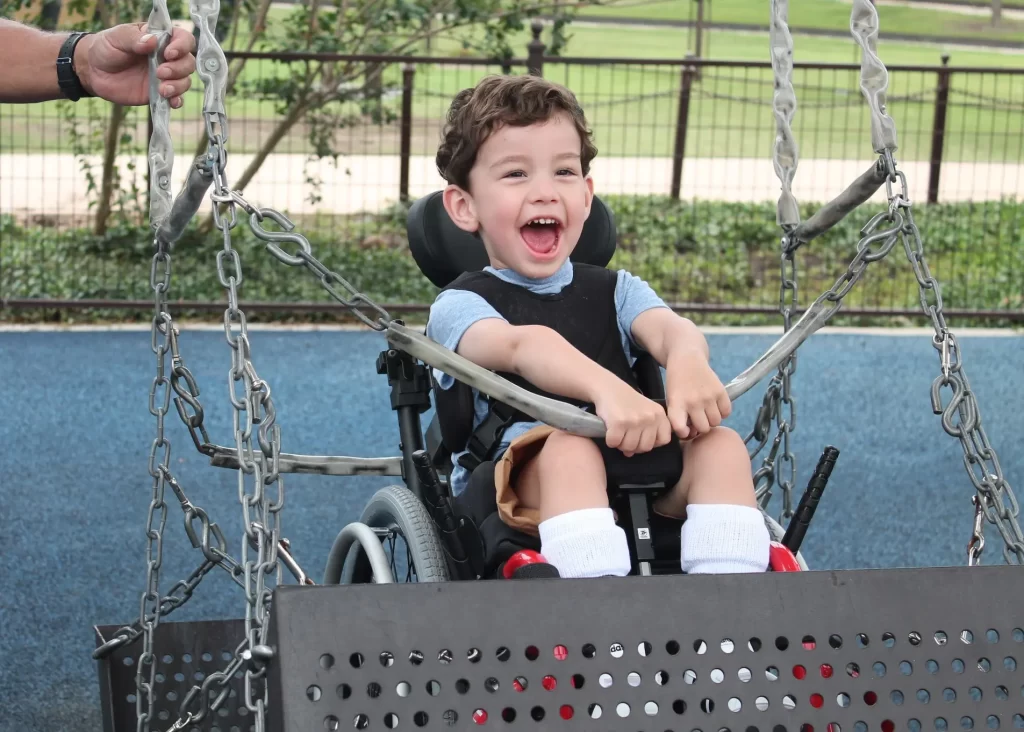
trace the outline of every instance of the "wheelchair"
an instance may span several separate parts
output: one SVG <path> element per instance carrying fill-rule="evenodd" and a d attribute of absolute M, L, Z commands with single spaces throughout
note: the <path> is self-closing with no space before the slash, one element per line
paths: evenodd
<path fill-rule="evenodd" d="M 544 565 L 538 538 L 508 527 L 498 516 L 494 480 L 495 461 L 487 457 L 516 410 L 497 401 L 484 423 L 473 431 L 473 397 L 471 387 L 459 381 L 449 390 L 439 389 L 429 368 L 405 353 L 392 347 L 378 355 L 377 372 L 389 378 L 392 408 L 397 412 L 404 484 L 382 488 L 370 499 L 358 521 L 344 528 L 331 548 L 323 584 L 357 584 L 381 581 L 380 576 L 422 582 L 553 576 L 547 571 L 531 571 L 531 564 Z M 680 521 L 660 516 L 651 509 L 655 499 L 678 480 L 682 467 L 679 445 L 675 442 L 629 459 L 616 450 L 604 448 L 610 505 L 628 538 L 632 575 L 680 574 Z M 444 209 L 440 191 L 418 199 L 407 214 L 407 229 L 411 252 L 422 274 L 442 289 L 463 272 L 480 270 L 489 263 L 480 239 L 456 227 Z M 596 196 L 571 261 L 606 267 L 615 251 L 616 229 L 611 209 Z M 808 568 L 797 548 L 787 548 L 785 529 L 761 509 L 772 540 L 770 571 L 800 571 Z M 664 405 L 664 382 L 660 366 L 648 353 L 638 352 L 633 370 L 643 395 Z M 477 446 L 470 457 L 468 486 L 456 497 L 450 489 L 453 453 L 468 442 Z M 432 394 L 436 410 L 424 434 L 419 417 L 431 407 Z M 382 572 L 377 544 L 385 545 L 389 572 Z M 823 483 L 820 469 L 812 479 L 820 493 Z M 406 544 L 404 556 L 398 551 L 399 540 Z"/>

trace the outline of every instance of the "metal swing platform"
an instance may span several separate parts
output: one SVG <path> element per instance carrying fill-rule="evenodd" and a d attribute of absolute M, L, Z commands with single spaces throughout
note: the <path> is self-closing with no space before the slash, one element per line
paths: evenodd
<path fill-rule="evenodd" d="M 275 591 L 270 616 L 265 682 L 274 704 L 267 707 L 267 729 L 285 732 L 354 729 L 532 728 L 536 729 L 821 732 L 1024 729 L 1024 676 L 1016 665 L 1024 659 L 1024 584 L 1017 569 L 1001 566 L 825 571 L 718 576 L 680 576 L 309 587 L 283 586 Z M 224 666 L 244 628 L 242 620 L 159 623 L 153 650 L 163 661 L 164 681 L 154 687 L 159 719 L 177 719 L 180 704 L 194 683 Z M 136 648 L 121 647 L 100 663 L 105 732 L 135 730 Z M 253 729 L 253 717 L 242 701 L 243 671 L 202 690 L 213 700 L 226 687 L 230 695 L 200 724 L 183 728 L 227 732 Z M 111 637 L 117 626 L 96 627 L 98 644 Z"/>

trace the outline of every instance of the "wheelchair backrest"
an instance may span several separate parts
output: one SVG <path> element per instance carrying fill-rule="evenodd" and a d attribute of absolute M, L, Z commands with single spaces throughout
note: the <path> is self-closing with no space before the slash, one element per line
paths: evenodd
<path fill-rule="evenodd" d="M 444 287 L 464 272 L 481 270 L 488 265 L 488 258 L 482 242 L 477 236 L 461 229 L 450 219 L 443 205 L 442 191 L 436 191 L 417 200 L 407 214 L 407 231 L 411 252 L 421 272 L 437 287 Z M 580 240 L 570 258 L 574 262 L 584 263 L 605 267 L 616 250 L 616 232 L 613 214 L 604 202 L 595 196 L 590 214 L 583 228 Z"/>

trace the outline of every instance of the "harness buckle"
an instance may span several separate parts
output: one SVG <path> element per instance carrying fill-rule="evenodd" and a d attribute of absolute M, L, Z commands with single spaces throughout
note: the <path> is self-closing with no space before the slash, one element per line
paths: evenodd
<path fill-rule="evenodd" d="M 468 454 L 461 455 L 458 461 L 460 465 L 471 472 L 488 458 L 490 454 L 510 425 L 522 418 L 522 412 L 501 402 L 491 400 L 489 412 L 479 426 L 473 430 L 467 441 L 466 448 Z"/>

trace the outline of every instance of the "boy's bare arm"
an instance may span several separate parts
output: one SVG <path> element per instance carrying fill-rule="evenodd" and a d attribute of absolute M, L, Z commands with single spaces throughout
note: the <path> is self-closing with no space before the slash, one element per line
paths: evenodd
<path fill-rule="evenodd" d="M 661 406 L 640 394 L 612 373 L 583 354 L 555 331 L 541 325 L 514 326 L 500 319 L 493 318 L 476 321 L 463 335 L 456 350 L 458 354 L 490 370 L 515 373 L 544 391 L 595 404 L 595 412 L 607 425 L 606 444 L 629 455 L 638 452 L 645 452 L 664 444 L 671 438 L 671 427 L 665 412 Z"/>
<path fill-rule="evenodd" d="M 693 322 L 666 308 L 653 308 L 643 312 L 634 319 L 631 330 L 634 340 L 646 351 L 651 354 L 660 365 L 667 367 L 672 355 L 701 355 L 705 360 L 709 359 L 709 350 L 707 342 L 703 335 Z"/>
<path fill-rule="evenodd" d="M 554 330 L 543 326 L 514 326 L 500 319 L 492 318 L 478 321 L 468 328 L 458 344 L 457 353 L 471 361 L 490 370 L 515 373 L 548 392 L 586 401 L 594 401 L 595 392 L 614 375 L 580 352 Z"/>
<path fill-rule="evenodd" d="M 717 426 L 731 414 L 731 402 L 721 382 L 709 365 L 709 349 L 706 339 L 694 323 L 666 308 L 656 308 L 645 311 L 634 319 L 631 330 L 634 340 L 666 369 L 666 394 L 669 418 L 676 434 L 683 439 L 690 439 Z"/>

